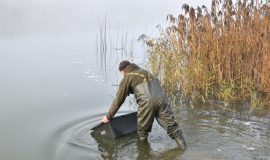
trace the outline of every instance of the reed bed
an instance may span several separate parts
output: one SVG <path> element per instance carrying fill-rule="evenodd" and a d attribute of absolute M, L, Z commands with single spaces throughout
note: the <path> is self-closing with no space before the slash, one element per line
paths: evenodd
<path fill-rule="evenodd" d="M 155 75 L 159 77 L 162 83 L 171 97 L 175 97 L 180 96 L 181 101 L 200 101 L 207 102 L 212 99 L 224 101 L 229 103 L 240 102 L 248 103 L 255 107 L 269 106 L 270 102 L 270 3 L 267 1 L 239 0 L 235 3 L 231 0 L 212 0 L 212 4 L 210 10 L 205 6 L 195 8 L 186 4 L 182 6 L 184 13 L 177 16 L 168 15 L 169 26 L 164 29 L 159 27 L 160 34 L 156 37 L 148 37 L 144 34 L 139 38 L 146 44 L 149 58 L 149 66 Z"/>

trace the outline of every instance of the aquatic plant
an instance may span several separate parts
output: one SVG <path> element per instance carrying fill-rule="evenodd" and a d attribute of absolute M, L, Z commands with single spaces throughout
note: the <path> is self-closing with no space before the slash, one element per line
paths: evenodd
<path fill-rule="evenodd" d="M 119 29 L 120 28 L 119 23 L 116 30 L 112 32 L 109 24 L 107 21 L 107 16 L 105 16 L 102 20 L 98 21 L 98 27 L 99 31 L 96 33 L 96 37 L 94 41 L 94 51 L 96 55 L 95 57 L 96 57 L 97 66 L 99 66 L 99 71 L 104 74 L 107 79 L 107 73 L 114 71 L 117 75 L 118 73 L 118 67 L 116 67 L 121 60 L 126 59 L 132 61 L 133 61 L 134 57 L 134 39 L 133 34 L 131 38 L 130 32 L 127 28 L 123 28 Z M 113 67 L 111 66 L 109 65 L 113 65 Z"/>
<path fill-rule="evenodd" d="M 232 0 L 212 0 L 212 4 L 210 10 L 205 6 L 195 8 L 186 4 L 181 5 L 184 13 L 177 16 L 168 15 L 169 26 L 164 29 L 159 26 L 160 35 L 154 38 L 143 35 L 139 38 L 146 44 L 149 58 L 149 66 L 154 74 L 160 78 L 162 83 L 170 96 L 181 95 L 181 100 L 188 101 L 201 101 L 206 102 L 210 99 L 215 99 L 227 102 L 249 102 L 255 107 L 262 106 L 270 104 L 270 24 L 270 3 L 267 1 L 239 0 L 234 4 Z"/>

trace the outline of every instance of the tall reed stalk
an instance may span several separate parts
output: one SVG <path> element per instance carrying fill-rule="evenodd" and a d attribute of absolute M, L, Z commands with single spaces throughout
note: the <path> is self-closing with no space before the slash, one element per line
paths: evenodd
<path fill-rule="evenodd" d="M 134 56 L 134 37 L 129 35 L 129 33 L 128 29 L 124 28 L 122 28 L 120 33 L 119 26 L 119 24 L 116 30 L 117 31 L 112 32 L 110 26 L 107 21 L 107 17 L 105 16 L 106 17 L 102 20 L 98 22 L 98 26 L 99 30 L 96 35 L 96 39 L 94 41 L 94 53 L 95 51 L 97 65 L 99 66 L 101 72 L 107 77 L 107 73 L 110 72 L 115 71 L 118 75 L 118 67 L 117 67 L 120 60 L 127 59 L 133 62 Z"/>
<path fill-rule="evenodd" d="M 169 26 L 164 29 L 160 28 L 160 37 L 153 38 L 142 35 L 140 38 L 147 46 L 150 62 L 150 66 L 154 74 L 160 78 L 168 93 L 172 96 L 180 93 L 183 100 L 203 101 L 205 102 L 210 99 L 216 99 L 228 102 L 250 102 L 254 107 L 259 106 L 270 105 L 270 5 L 268 1 L 248 0 L 238 0 L 234 5 L 232 0 L 212 0 L 212 5 L 210 10 L 205 6 L 195 8 L 186 4 L 182 6 L 184 13 L 177 16 L 168 15 Z"/>

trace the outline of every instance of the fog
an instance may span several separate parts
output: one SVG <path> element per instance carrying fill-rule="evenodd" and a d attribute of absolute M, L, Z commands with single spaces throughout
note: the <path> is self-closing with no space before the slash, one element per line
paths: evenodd
<path fill-rule="evenodd" d="M 113 77 L 104 78 L 99 74 L 94 46 L 96 36 L 99 32 L 99 23 L 106 17 L 108 26 L 112 35 L 119 29 L 132 32 L 135 40 L 142 34 L 154 35 L 157 30 L 155 25 L 167 26 L 166 14 L 178 15 L 184 2 L 195 6 L 202 5 L 203 2 L 172 0 L 157 0 L 153 1 L 137 0 L 25 0 L 0 0 L 0 98 L 0 159 L 10 160 L 21 159 L 33 160 L 52 159 L 56 146 L 56 139 L 62 135 L 60 128 L 67 127 L 72 127 L 71 122 L 86 116 L 102 112 L 104 114 L 113 99 L 117 88 L 113 85 L 119 82 L 117 70 L 117 62 L 111 59 Z M 116 37 L 112 36 L 110 40 L 114 41 Z M 210 7 L 210 0 L 205 1 Z M 136 40 L 137 46 L 141 45 Z"/>
<path fill-rule="evenodd" d="M 115 27 L 119 24 L 124 25 L 129 28 L 133 28 L 143 32 L 147 28 L 153 29 L 157 24 L 164 25 L 166 24 L 166 14 L 172 14 L 176 15 L 180 13 L 182 4 L 187 3 L 195 6 L 199 6 L 203 4 L 210 6 L 210 0 L 202 2 L 173 0 L 168 1 L 164 0 L 147 1 L 143 0 L 76 0 L 76 2 L 72 0 L 0 0 L 0 37 L 14 36 L 19 36 L 27 34 L 44 34 L 46 35 L 69 34 L 81 32 L 90 32 L 97 31 L 98 24 L 97 22 L 106 16 L 110 24 Z"/>

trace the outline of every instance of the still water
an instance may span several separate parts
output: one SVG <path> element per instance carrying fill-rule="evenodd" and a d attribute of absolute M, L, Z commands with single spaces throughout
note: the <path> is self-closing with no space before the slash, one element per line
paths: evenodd
<path fill-rule="evenodd" d="M 114 97 L 120 77 L 117 71 L 118 60 L 111 57 L 106 76 L 100 71 L 99 64 L 94 49 L 94 41 L 98 33 L 98 19 L 102 19 L 105 13 L 111 26 L 111 33 L 117 30 L 118 26 L 124 24 L 133 32 L 136 39 L 142 33 L 152 35 L 156 24 L 165 24 L 166 14 L 171 13 L 178 14 L 182 4 L 187 2 L 196 5 L 202 5 L 196 2 L 182 1 L 184 2 L 174 1 L 156 0 L 155 3 L 146 2 L 142 0 L 132 1 L 121 0 L 108 2 L 104 0 L 97 1 L 79 0 L 75 2 L 70 0 L 44 1 L 27 0 L 23 1 L 15 0 L 1 0 L 0 5 L 0 117 L 0 160 L 72 160 L 117 159 L 166 159 L 170 160 L 177 159 L 195 160 L 200 159 L 241 159 L 245 160 L 254 159 L 261 159 L 266 160 L 270 159 L 270 118 L 269 111 L 263 109 L 257 113 L 246 107 L 237 106 L 238 110 L 226 109 L 220 104 L 187 106 L 181 105 L 175 107 L 175 116 L 181 127 L 187 142 L 188 148 L 185 152 L 177 151 L 175 142 L 169 138 L 164 130 L 155 123 L 149 138 L 149 143 L 144 144 L 138 143 L 136 134 L 131 135 L 115 140 L 104 139 L 100 137 L 92 136 L 90 129 L 98 123 L 106 112 Z M 120 114 L 124 114 L 136 110 L 130 97 L 121 109 Z"/>

